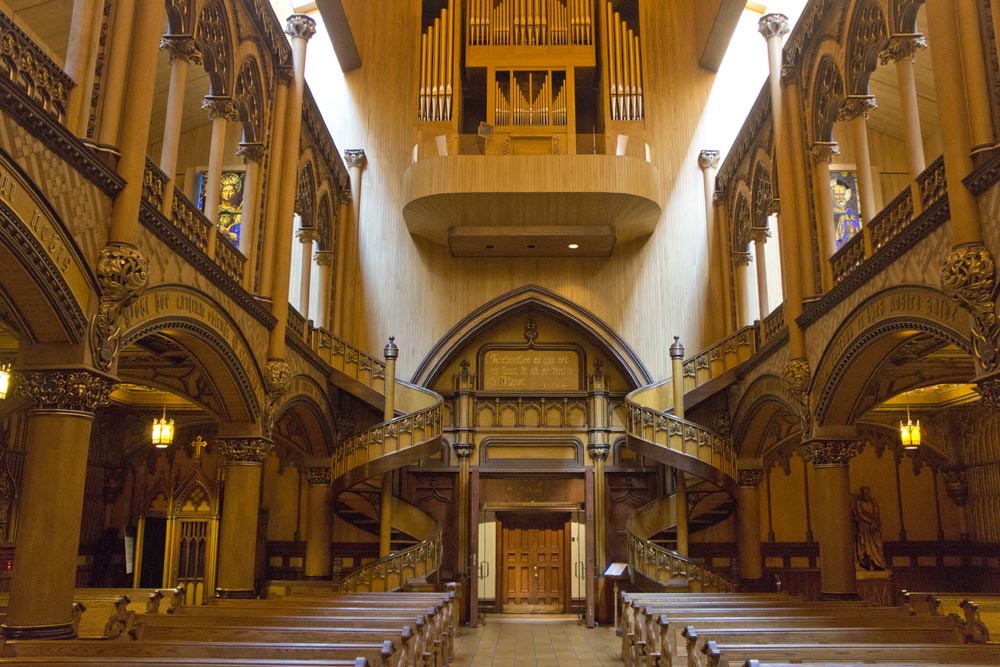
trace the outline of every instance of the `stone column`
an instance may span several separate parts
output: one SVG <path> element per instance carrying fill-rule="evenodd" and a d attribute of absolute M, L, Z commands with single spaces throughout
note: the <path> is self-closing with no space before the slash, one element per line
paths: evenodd
<path fill-rule="evenodd" d="M 344 295 L 343 336 L 352 340 L 357 334 L 356 311 L 361 277 L 359 268 L 359 246 L 361 179 L 368 160 L 362 149 L 345 150 L 344 156 L 349 172 L 351 188 L 351 213 L 345 237 L 346 244 L 345 251 L 346 255 L 345 270 L 348 277 L 346 283 L 351 285 Z"/>
<path fill-rule="evenodd" d="M 470 504 L 470 460 L 475 450 L 475 445 L 471 438 L 474 432 L 474 377 L 469 371 L 470 363 L 464 359 L 461 363 L 461 371 L 454 377 L 455 394 L 454 435 L 453 450 L 458 460 L 459 470 L 457 481 L 457 508 L 458 512 L 457 535 L 458 558 L 456 566 L 458 574 L 475 574 L 470 572 L 471 555 L 470 551 L 473 509 Z M 475 586 L 473 577 L 470 581 L 470 586 Z"/>
<path fill-rule="evenodd" d="M 248 259 L 247 268 L 244 272 L 244 288 L 249 292 L 253 292 L 255 269 L 260 269 L 256 265 L 258 221 L 260 205 L 260 195 L 262 184 L 262 165 L 265 154 L 264 144 L 259 142 L 242 142 L 237 149 L 237 155 L 243 158 L 246 168 L 239 245 L 239 250 Z"/>
<path fill-rule="evenodd" d="M 836 142 L 814 142 L 810 151 L 813 164 L 813 185 L 817 215 L 818 232 L 823 260 L 821 264 L 821 280 L 824 293 L 828 291 L 834 286 L 831 258 L 836 251 L 836 235 L 830 179 L 829 164 L 835 156 L 841 154 Z"/>
<path fill-rule="evenodd" d="M 588 379 L 589 389 L 588 408 L 590 427 L 588 431 L 588 449 L 594 470 L 594 520 L 595 570 L 602 573 L 606 566 L 606 493 L 605 464 L 611 449 L 610 434 L 607 378 L 602 369 L 603 363 L 599 360 L 594 361 L 594 372 Z"/>
<path fill-rule="evenodd" d="M 686 474 L 683 470 L 677 469 L 675 486 L 676 528 L 676 552 L 682 556 L 687 557 L 689 553 L 688 500 Z M 674 336 L 674 340 L 669 349 L 672 371 L 673 413 L 679 419 L 685 419 L 684 398 L 684 386 L 683 365 L 684 347 L 680 344 L 678 336 Z"/>
<path fill-rule="evenodd" d="M 969 496 L 968 478 L 966 469 L 961 468 L 942 471 L 945 481 L 947 495 L 958 509 L 958 515 L 960 539 L 965 540 L 969 539 L 968 511 L 967 507 Z"/>
<path fill-rule="evenodd" d="M 201 106 L 208 112 L 208 116 L 212 123 L 209 158 L 205 183 L 204 213 L 211 223 L 207 243 L 207 255 L 214 258 L 218 236 L 217 229 L 217 213 L 219 205 L 226 136 L 229 122 L 236 122 L 240 119 L 231 98 L 226 96 L 207 96 Z"/>
<path fill-rule="evenodd" d="M 849 122 L 855 153 L 858 194 L 862 220 L 862 230 L 866 257 L 871 257 L 872 251 L 870 225 L 878 211 L 874 195 L 874 177 L 872 169 L 867 129 L 867 119 L 870 112 L 877 108 L 875 97 L 868 95 L 849 95 L 842 103 L 839 114 L 839 120 Z"/>
<path fill-rule="evenodd" d="M 799 68 L 784 64 L 781 68 L 781 78 L 784 89 L 786 146 L 789 154 L 794 187 L 794 198 L 796 225 L 799 242 L 799 267 L 804 295 L 814 293 L 816 289 L 816 277 L 811 250 L 812 244 L 811 216 L 808 203 L 808 188 L 809 170 L 806 163 L 806 149 L 804 138 L 802 110 L 803 106 L 800 87 Z M 787 202 L 787 189 L 781 193 Z M 776 208 L 779 202 L 774 201 Z"/>
<path fill-rule="evenodd" d="M 78 137 L 86 136 L 88 112 L 90 108 L 90 96 L 93 86 L 94 71 L 92 65 L 99 26 L 98 15 L 98 0 L 74 0 L 64 71 L 77 85 L 69 91 L 68 109 L 65 123 L 68 130 Z"/>
<path fill-rule="evenodd" d="M 855 439 L 821 439 L 815 438 L 801 446 L 804 457 L 812 463 L 815 492 L 811 495 L 816 504 L 814 514 L 823 517 L 816 530 L 820 549 L 821 599 L 856 599 L 854 531 L 851 514 L 851 499 L 849 469 L 849 460 L 861 453 L 862 445 Z M 857 430 L 849 427 L 840 429 L 846 435 Z"/>
<path fill-rule="evenodd" d="M 766 239 L 771 235 L 767 227 L 753 227 L 751 231 L 750 235 L 754 245 L 756 268 L 757 294 L 758 298 L 759 316 L 762 321 L 770 312 L 768 296 L 767 277 L 765 250 Z"/>
<path fill-rule="evenodd" d="M 703 150 L 699 153 L 698 164 L 703 173 L 705 204 L 707 248 L 709 260 L 708 289 L 712 320 L 712 330 L 715 340 L 721 340 L 729 333 L 725 328 L 725 306 L 728 302 L 724 300 L 722 289 L 725 263 L 713 268 L 712 258 L 719 257 L 719 245 L 725 237 L 720 237 L 715 217 L 714 195 L 715 191 L 715 175 L 719 164 L 720 154 L 718 150 Z"/>
<path fill-rule="evenodd" d="M 741 579 L 750 582 L 758 582 L 762 577 L 762 566 L 759 486 L 765 473 L 759 460 L 750 462 L 740 462 L 736 499 L 737 505 L 737 530 Z M 748 590 L 756 588 L 751 585 Z"/>
<path fill-rule="evenodd" d="M 256 544 L 263 463 L 274 447 L 272 441 L 258 436 L 240 438 L 217 438 L 216 443 L 225 462 L 225 491 L 221 522 L 219 544 L 219 560 L 216 597 L 225 598 L 256 598 L 255 582 Z"/>
<path fill-rule="evenodd" d="M 129 56 L 132 42 L 132 32 L 136 0 L 119 0 L 113 7 L 114 17 L 106 51 L 105 74 L 102 84 L 103 98 L 98 120 L 97 135 L 97 142 L 104 150 L 112 150 L 118 146 L 122 115 Z"/>
<path fill-rule="evenodd" d="M 285 179 L 273 177 L 268 179 L 264 211 L 263 237 L 261 240 L 263 247 L 262 257 L 268 257 L 269 261 L 263 261 L 260 267 L 260 294 L 265 298 L 272 298 L 274 285 L 275 262 L 270 259 L 276 257 L 276 241 L 278 229 L 287 230 L 292 223 L 277 219 L 282 184 Z M 279 68 L 276 72 L 276 90 L 274 103 L 269 166 L 269 172 L 275 173 L 280 170 L 284 159 L 283 151 L 288 92 L 291 75 L 289 69 Z M 285 269 L 290 269 L 290 257 L 289 264 Z"/>
<path fill-rule="evenodd" d="M 350 197 L 347 193 L 342 191 L 339 195 L 337 219 L 338 231 L 337 235 L 335 284 L 334 295 L 333 334 L 337 336 L 343 336 L 343 319 L 345 315 L 345 303 L 348 298 L 345 288 L 347 277 L 346 273 L 347 265 L 347 249 L 350 236 L 350 222 L 348 218 L 350 214 Z"/>
<path fill-rule="evenodd" d="M 750 306 L 750 285 L 748 275 L 748 266 L 751 261 L 751 253 L 742 251 L 733 252 L 732 260 L 735 270 L 735 278 L 737 294 L 737 315 L 736 330 L 749 325 L 753 322 Z"/>
<path fill-rule="evenodd" d="M 960 44 L 962 52 L 961 64 L 963 68 L 965 88 L 967 92 L 973 150 L 991 148 L 994 143 L 994 135 L 990 104 L 990 90 L 987 78 L 981 26 L 983 19 L 980 15 L 980 3 L 963 0 L 948 0 L 957 16 Z"/>
<path fill-rule="evenodd" d="M 733 321 L 732 306 L 733 301 L 731 279 L 732 281 L 732 266 L 729 253 L 729 234 L 725 193 L 721 191 L 715 191 L 712 196 L 716 211 L 717 236 L 718 240 L 716 257 L 720 268 L 721 289 L 724 322 L 722 338 L 736 331 L 737 326 Z"/>
<path fill-rule="evenodd" d="M 392 471 L 382 474 L 380 512 L 379 557 L 384 559 L 391 551 L 392 507 Z M 395 414 L 394 402 L 396 361 L 398 357 L 398 348 L 394 342 L 394 337 L 390 336 L 389 341 L 384 350 L 384 357 L 386 361 L 385 376 L 385 404 L 383 418 L 386 422 L 394 418 Z"/>
<path fill-rule="evenodd" d="M 74 638 L 72 605 L 74 597 L 90 433 L 95 411 L 108 403 L 111 381 L 87 369 L 26 372 L 15 385 L 18 393 L 30 402 L 19 514 L 19 525 L 8 612 L 2 635 L 8 639 Z"/>
<path fill-rule="evenodd" d="M 317 268 L 318 291 L 316 312 L 314 314 L 315 326 L 330 331 L 330 313 L 332 309 L 332 296 L 334 253 L 330 251 L 320 251 L 315 252 L 313 258 Z"/>
<path fill-rule="evenodd" d="M 328 461 L 323 461 L 320 465 L 305 467 L 303 471 L 308 484 L 307 496 L 308 510 L 306 537 L 306 547 L 304 572 L 306 579 L 329 579 L 331 575 L 330 549 L 332 526 L 332 509 L 331 468 Z"/>
<path fill-rule="evenodd" d="M 901 105 L 901 113 L 907 149 L 910 175 L 915 180 L 926 167 L 919 116 L 917 92 L 913 66 L 917 51 L 927 47 L 926 38 L 920 34 L 896 34 L 891 37 L 887 46 L 879 55 L 882 65 L 895 62 Z"/>
<path fill-rule="evenodd" d="M 167 52 L 170 65 L 170 79 L 159 166 L 168 179 L 164 189 L 162 213 L 171 220 L 177 167 L 177 155 L 181 132 L 188 67 L 189 63 L 198 64 L 202 63 L 202 56 L 192 35 L 162 35 L 159 48 Z"/>
<path fill-rule="evenodd" d="M 301 246 L 300 297 L 300 313 L 306 321 L 310 319 L 310 303 L 312 268 L 313 251 L 312 250 L 314 241 L 318 238 L 314 227 L 300 227 L 295 235 Z"/>

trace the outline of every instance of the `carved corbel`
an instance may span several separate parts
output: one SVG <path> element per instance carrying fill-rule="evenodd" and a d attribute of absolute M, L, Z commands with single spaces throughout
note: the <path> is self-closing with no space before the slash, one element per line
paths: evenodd
<path fill-rule="evenodd" d="M 261 422 L 264 435 L 269 438 L 273 429 L 275 420 L 275 412 L 283 399 L 291 383 L 292 376 L 290 367 L 286 361 L 279 359 L 273 359 L 268 361 L 265 367 L 265 374 L 264 383 L 266 392 L 263 403 Z"/>
<path fill-rule="evenodd" d="M 790 393 L 797 403 L 803 440 L 811 437 L 812 427 L 812 416 L 811 405 L 808 391 L 811 380 L 811 371 L 808 361 L 802 357 L 788 360 L 783 370 L 782 377 L 788 388 Z"/>
<path fill-rule="evenodd" d="M 108 371 L 116 360 L 119 350 L 119 340 L 121 329 L 118 325 L 119 315 L 144 292 L 148 283 L 147 261 L 135 246 L 123 243 L 111 242 L 102 249 L 96 268 L 97 280 L 101 293 L 98 310 L 91 320 L 90 335 L 90 345 L 95 365 L 102 370 Z"/>
<path fill-rule="evenodd" d="M 993 376 L 1000 370 L 1000 325 L 996 313 L 996 301 L 1000 287 L 996 279 L 996 267 L 991 252 L 981 244 L 971 244 L 955 247 L 947 258 L 941 271 L 942 290 L 973 316 L 973 327 L 971 333 L 973 349 L 978 365 L 985 371 L 984 375 Z M 981 382 L 979 387 L 985 403 L 991 407 L 997 407 L 1000 390 L 997 377 L 989 377 Z"/>

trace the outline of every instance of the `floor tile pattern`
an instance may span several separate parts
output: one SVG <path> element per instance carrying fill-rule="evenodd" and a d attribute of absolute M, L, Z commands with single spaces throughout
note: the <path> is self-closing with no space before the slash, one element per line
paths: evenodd
<path fill-rule="evenodd" d="M 490 615 L 482 618 L 477 629 L 462 628 L 455 643 L 455 659 L 452 667 L 618 667 L 623 664 L 619 654 L 620 641 L 611 627 L 588 629 L 574 617 L 553 617 L 522 615 Z"/>

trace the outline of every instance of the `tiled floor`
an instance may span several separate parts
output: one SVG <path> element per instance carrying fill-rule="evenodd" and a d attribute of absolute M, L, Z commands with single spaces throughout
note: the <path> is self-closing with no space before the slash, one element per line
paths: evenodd
<path fill-rule="evenodd" d="M 623 664 L 619 655 L 620 641 L 611 627 L 588 629 L 571 616 L 489 615 L 482 618 L 478 629 L 462 628 L 456 641 L 454 667 L 588 667 L 619 666 Z"/>

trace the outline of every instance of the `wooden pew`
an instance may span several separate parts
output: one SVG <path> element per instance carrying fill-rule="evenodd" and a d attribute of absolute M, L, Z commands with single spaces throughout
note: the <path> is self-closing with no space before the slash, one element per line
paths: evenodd
<path fill-rule="evenodd" d="M 744 663 L 743 667 L 802 667 L 802 663 L 787 663 L 769 662 L 763 663 L 758 660 L 752 659 Z M 873 663 L 853 662 L 847 663 L 841 662 L 810 662 L 809 667 L 866 667 Z M 921 662 L 918 664 L 932 667 L 939 664 L 942 667 L 974 667 L 970 663 L 957 664 L 949 662 L 946 666 L 944 663 L 929 663 Z M 914 667 L 914 662 L 898 663 L 892 663 L 878 662 L 879 667 Z M 975 667 L 981 667 L 977 664 Z"/>
<path fill-rule="evenodd" d="M 52 657 L 33 657 L 6 659 L 0 659 L 0 664 L 23 665 L 34 665 L 42 667 L 57 667 L 87 665 L 126 667 L 171 667 L 189 665 L 200 667 L 340 667 L 370 667 L 370 663 L 363 659 L 347 660 L 278 660 L 266 658 L 241 658 L 237 659 L 225 658 L 159 658 L 155 657 L 112 659 L 104 657 Z"/>
<path fill-rule="evenodd" d="M 920 664 L 963 665 L 1000 665 L 1000 644 L 969 644 L 963 645 L 919 643 L 903 644 L 882 643 L 854 644 L 831 643 L 827 644 L 725 644 L 709 639 L 703 649 L 709 667 L 743 667 L 750 658 L 762 663 L 781 662 L 814 663 L 826 661 L 835 662 L 856 662 L 865 664 L 888 663 L 902 663 L 911 666 Z"/>
<path fill-rule="evenodd" d="M 916 615 L 948 616 L 956 618 L 965 629 L 968 641 L 982 643 L 990 641 L 990 628 L 1000 631 L 1000 595 L 980 593 L 915 592 L 904 590 L 900 594 L 900 606 L 909 613 Z"/>

